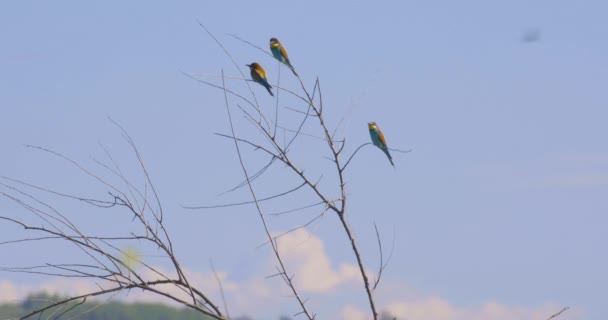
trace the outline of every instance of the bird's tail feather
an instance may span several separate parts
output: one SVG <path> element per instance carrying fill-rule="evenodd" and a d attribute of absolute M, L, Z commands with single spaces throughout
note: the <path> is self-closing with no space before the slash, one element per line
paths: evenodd
<path fill-rule="evenodd" d="M 267 85 L 265 86 L 270 95 L 274 97 L 274 95 L 272 91 L 272 87 L 269 85 Z"/>
<path fill-rule="evenodd" d="M 387 149 L 383 149 L 384 152 L 387 156 L 390 162 L 393 167 L 395 166 L 391 156 L 388 150 Z"/>
<path fill-rule="evenodd" d="M 300 77 L 299 76 L 296 72 L 294 67 L 290 64 L 288 66 L 296 77 Z"/>

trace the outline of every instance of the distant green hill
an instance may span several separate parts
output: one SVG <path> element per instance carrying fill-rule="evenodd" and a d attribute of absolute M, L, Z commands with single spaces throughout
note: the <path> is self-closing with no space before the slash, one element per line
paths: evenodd
<path fill-rule="evenodd" d="M 88 301 L 82 304 L 72 303 L 68 305 L 47 310 L 41 315 L 35 315 L 28 318 L 33 320 L 44 319 L 55 319 L 59 320 L 63 319 L 86 320 L 207 320 L 214 319 L 189 308 L 177 308 L 157 303 L 131 303 L 113 302 L 101 303 L 98 301 Z M 24 301 L 20 303 L 0 304 L 0 320 L 9 320 L 18 319 L 28 314 L 33 311 L 65 298 L 55 295 L 49 295 L 45 293 L 29 295 Z M 254 320 L 246 316 L 234 318 L 232 320 Z M 292 320 L 288 317 L 282 316 L 278 320 Z"/>
<path fill-rule="evenodd" d="M 72 303 L 62 308 L 55 308 L 45 311 L 40 318 L 36 315 L 29 319 L 69 319 L 76 317 L 77 320 L 138 320 L 142 319 L 149 320 L 207 320 L 211 318 L 193 310 L 184 308 L 175 308 L 161 304 L 147 303 L 132 303 L 110 302 L 101 304 L 97 301 L 83 303 L 83 304 L 74 307 L 77 303 Z M 18 304 L 0 304 L 0 320 L 13 319 L 17 319 L 39 308 L 50 304 L 54 301 L 59 301 L 62 297 L 45 294 L 36 294 L 30 296 L 22 302 Z M 69 309 L 70 307 L 74 308 L 61 315 L 61 313 Z"/>

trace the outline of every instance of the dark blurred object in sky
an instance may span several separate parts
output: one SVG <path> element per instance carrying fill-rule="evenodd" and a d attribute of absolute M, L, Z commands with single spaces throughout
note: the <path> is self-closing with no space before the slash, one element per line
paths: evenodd
<path fill-rule="evenodd" d="M 524 32 L 522 36 L 522 41 L 526 43 L 531 43 L 540 41 L 541 37 L 541 30 L 538 28 L 529 28 L 524 31 Z"/>

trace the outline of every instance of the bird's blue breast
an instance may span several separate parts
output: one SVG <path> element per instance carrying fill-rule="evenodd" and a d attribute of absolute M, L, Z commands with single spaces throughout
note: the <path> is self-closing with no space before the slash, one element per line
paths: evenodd
<path fill-rule="evenodd" d="M 271 51 L 274 57 L 275 58 L 281 62 L 285 64 L 290 65 L 289 60 L 284 57 L 281 52 L 281 48 L 279 47 L 275 47 L 277 48 L 271 48 Z"/>
<path fill-rule="evenodd" d="M 370 130 L 370 134 L 373 144 L 380 147 L 382 146 L 382 144 L 379 137 L 378 132 L 375 130 Z"/>
<path fill-rule="evenodd" d="M 274 57 L 275 58 L 281 61 L 283 60 L 283 58 L 281 54 L 280 49 L 279 47 L 275 47 L 270 49 Z"/>

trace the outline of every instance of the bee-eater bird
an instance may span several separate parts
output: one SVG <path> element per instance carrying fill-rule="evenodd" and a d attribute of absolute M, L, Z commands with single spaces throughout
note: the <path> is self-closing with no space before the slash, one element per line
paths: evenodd
<path fill-rule="evenodd" d="M 371 138 L 372 141 L 374 145 L 381 149 L 387 156 L 392 166 L 394 166 L 391 155 L 390 154 L 383 134 L 375 122 L 369 122 L 368 125 Z"/>
<path fill-rule="evenodd" d="M 297 75 L 294 68 L 291 64 L 289 60 L 287 51 L 277 38 L 271 38 L 270 41 L 270 48 L 273 56 L 278 60 L 286 65 L 291 69 L 293 73 Z"/>
<path fill-rule="evenodd" d="M 274 96 L 271 89 L 272 89 L 271 85 L 268 83 L 265 70 L 257 63 L 252 63 L 247 65 L 250 69 L 251 79 L 252 77 L 253 81 L 258 83 L 265 87 L 268 91 L 271 96 Z"/>

